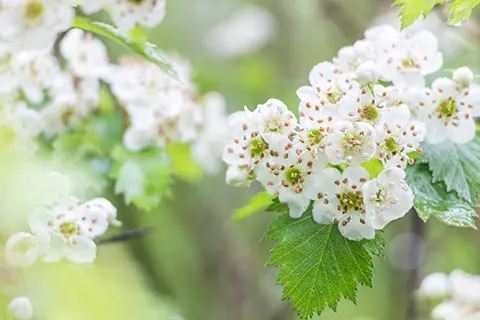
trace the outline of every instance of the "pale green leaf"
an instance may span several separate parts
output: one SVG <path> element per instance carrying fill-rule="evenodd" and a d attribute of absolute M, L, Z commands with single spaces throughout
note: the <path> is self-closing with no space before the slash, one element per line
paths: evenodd
<path fill-rule="evenodd" d="M 309 209 L 300 219 L 292 219 L 287 214 L 283 214 L 272 223 L 266 235 L 267 239 L 278 241 L 271 251 L 271 257 L 267 265 L 280 267 L 277 284 L 284 286 L 284 299 L 290 299 L 302 319 L 308 319 L 316 313 L 320 315 L 327 306 L 335 311 L 340 299 L 345 298 L 355 302 L 355 297 L 358 284 L 372 286 L 372 272 L 373 264 L 369 252 L 382 255 L 382 247 L 376 247 L 376 239 L 367 245 L 367 241 L 355 242 L 347 239 L 341 235 L 336 224 L 328 225 L 321 225 L 314 222 Z"/>
<path fill-rule="evenodd" d="M 266 192 L 260 192 L 250 199 L 248 203 L 242 208 L 236 210 L 233 219 L 236 220 L 240 220 L 245 218 L 261 210 L 266 209 L 270 204 L 271 206 L 272 201 L 275 197 L 271 195 Z"/>
<path fill-rule="evenodd" d="M 73 23 L 72 27 L 81 29 L 107 38 L 123 46 L 133 52 L 141 56 L 145 59 L 157 65 L 162 69 L 177 79 L 177 76 L 171 64 L 159 54 L 159 50 L 154 44 L 141 40 L 142 38 L 145 40 L 144 36 L 141 31 L 134 29 L 131 34 L 125 32 L 105 23 L 93 21 L 88 18 L 80 16 L 76 16 Z M 132 34 L 134 37 L 132 40 Z"/>
<path fill-rule="evenodd" d="M 137 207 L 144 210 L 151 210 L 157 208 L 160 204 L 164 197 L 169 196 L 169 190 L 171 183 L 171 162 L 166 152 L 160 149 L 148 149 L 137 152 L 131 152 L 122 147 L 116 147 L 112 154 L 113 163 L 110 176 L 115 179 L 115 191 L 118 195 L 123 193 L 126 205 L 132 203 Z"/>
<path fill-rule="evenodd" d="M 458 25 L 463 23 L 467 21 L 470 17 L 474 8 L 480 4 L 480 0 L 454 0 L 450 6 L 447 10 L 452 11 L 451 15 L 448 21 L 448 24 L 453 25 Z"/>
<path fill-rule="evenodd" d="M 175 175 L 181 179 L 192 182 L 199 181 L 203 176 L 203 171 L 201 167 L 192 159 L 189 145 L 185 144 L 171 144 L 166 147 L 166 151 L 171 159 L 172 165 L 172 170 Z"/>
<path fill-rule="evenodd" d="M 462 199 L 454 192 L 447 192 L 444 182 L 432 182 L 433 178 L 432 174 L 429 170 L 427 164 L 418 163 L 414 165 L 407 167 L 407 182 L 411 188 L 414 194 L 414 206 L 420 218 L 426 222 L 432 216 L 449 225 L 461 227 L 470 227 L 476 229 L 475 224 L 475 219 L 477 215 L 474 209 L 466 201 Z"/>
<path fill-rule="evenodd" d="M 405 28 L 412 24 L 422 15 L 425 17 L 428 15 L 437 3 L 442 3 L 438 0 L 396 0 L 392 6 L 403 6 L 399 14 L 401 18 L 402 22 L 402 28 Z"/>
<path fill-rule="evenodd" d="M 458 144 L 448 141 L 434 145 L 430 145 L 426 143 L 422 145 L 423 151 L 420 157 L 417 161 L 424 162 L 428 162 L 429 168 L 432 173 L 433 178 L 433 182 L 441 181 L 445 184 L 447 192 L 454 191 L 462 198 L 471 204 L 475 204 L 476 199 L 480 192 L 480 138 L 478 137 L 471 142 L 466 144 Z"/>

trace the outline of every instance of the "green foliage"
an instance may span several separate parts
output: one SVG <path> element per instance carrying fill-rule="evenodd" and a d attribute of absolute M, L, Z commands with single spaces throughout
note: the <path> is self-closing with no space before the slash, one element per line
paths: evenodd
<path fill-rule="evenodd" d="M 412 24 L 422 15 L 425 17 L 429 14 L 436 4 L 443 4 L 446 0 L 396 0 L 392 6 L 402 6 L 400 14 L 402 21 L 402 28 L 405 28 Z"/>
<path fill-rule="evenodd" d="M 447 10 L 452 11 L 451 15 L 448 21 L 449 24 L 453 25 L 457 25 L 463 23 L 469 19 L 471 15 L 474 8 L 480 4 L 480 0 L 455 0 Z"/>
<path fill-rule="evenodd" d="M 424 151 L 418 161 L 425 163 L 427 162 L 433 178 L 433 182 L 440 181 L 444 183 L 448 192 L 453 191 L 459 195 L 464 200 L 473 205 L 475 204 L 476 199 L 480 192 L 480 138 L 478 137 L 471 142 L 466 144 L 456 144 L 450 141 L 435 145 L 430 145 L 426 144 L 422 145 Z"/>
<path fill-rule="evenodd" d="M 402 29 L 412 24 L 422 15 L 426 17 L 437 4 L 444 5 L 447 0 L 396 0 L 392 6 L 402 6 L 400 14 L 402 21 Z M 480 4 L 480 0 L 454 0 L 446 10 L 451 11 L 451 15 L 448 21 L 448 24 L 453 25 L 458 25 L 467 21 L 470 17 L 474 8 Z"/>
<path fill-rule="evenodd" d="M 122 146 L 118 146 L 114 150 L 112 154 L 113 161 L 110 176 L 115 179 L 115 193 L 124 195 L 125 202 L 128 204 L 132 203 L 140 209 L 147 210 L 151 210 L 157 208 L 165 196 L 169 196 L 169 188 L 171 184 L 171 175 L 172 171 L 170 159 L 165 151 L 160 149 L 148 149 L 137 152 L 131 152 L 127 150 Z"/>
<path fill-rule="evenodd" d="M 171 64 L 159 54 L 158 48 L 153 44 L 145 41 L 146 38 L 142 30 L 134 29 L 130 34 L 115 28 L 111 25 L 100 22 L 93 21 L 85 17 L 80 16 L 76 16 L 73 23 L 73 27 L 85 30 L 107 38 L 119 44 L 133 52 L 141 56 L 145 59 L 157 65 L 172 76 L 177 77 Z"/>
<path fill-rule="evenodd" d="M 360 165 L 363 167 L 369 172 L 369 175 L 371 179 L 375 178 L 383 171 L 384 167 L 382 163 L 378 158 L 374 158 Z"/>
<path fill-rule="evenodd" d="M 280 202 L 278 198 L 275 198 L 270 205 L 270 206 L 265 209 L 265 211 L 269 212 L 288 213 L 289 211 L 288 207 Z"/>
<path fill-rule="evenodd" d="M 166 146 L 166 150 L 171 160 L 172 164 L 172 170 L 175 175 L 183 180 L 193 182 L 201 180 L 203 176 L 203 170 L 191 157 L 189 145 L 185 144 L 174 144 Z"/>
<path fill-rule="evenodd" d="M 475 224 L 475 219 L 477 215 L 474 209 L 470 206 L 468 202 L 461 198 L 454 192 L 448 192 L 445 185 L 442 181 L 433 182 L 432 172 L 429 171 L 427 164 L 419 163 L 413 166 L 409 166 L 406 171 L 407 175 L 407 182 L 411 188 L 415 196 L 414 201 L 414 207 L 422 220 L 426 221 L 432 216 L 449 225 L 461 227 L 468 227 L 476 229 Z"/>
<path fill-rule="evenodd" d="M 360 242 L 369 253 L 382 258 L 384 257 L 384 252 L 386 244 L 385 243 L 385 239 L 383 230 L 378 230 L 377 232 L 376 230 L 375 238 L 372 240 L 364 240 L 360 241 Z"/>
<path fill-rule="evenodd" d="M 259 192 L 258 194 L 251 198 L 245 206 L 241 208 L 236 210 L 233 219 L 236 220 L 241 220 L 255 213 L 268 207 L 271 205 L 272 201 L 275 197 L 271 195 L 266 192 Z"/>
<path fill-rule="evenodd" d="M 293 220 L 287 214 L 283 214 L 273 222 L 265 237 L 278 242 L 271 252 L 271 258 L 266 265 L 280 267 L 277 284 L 284 285 L 284 299 L 290 299 L 294 308 L 298 311 L 301 319 L 308 319 L 316 313 L 320 315 L 326 307 L 336 310 L 339 300 L 345 298 L 355 302 L 355 296 L 358 284 L 372 286 L 372 273 L 373 265 L 370 253 L 382 256 L 384 246 L 382 234 L 377 235 L 376 239 L 370 241 L 366 240 L 358 242 L 349 240 L 341 235 L 336 224 L 328 225 L 321 225 L 313 222 L 310 209 L 299 219 Z"/>

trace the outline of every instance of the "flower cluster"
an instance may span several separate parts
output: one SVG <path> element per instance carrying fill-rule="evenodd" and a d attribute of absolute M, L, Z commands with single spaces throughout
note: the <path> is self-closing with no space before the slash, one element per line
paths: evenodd
<path fill-rule="evenodd" d="M 41 49 L 53 45 L 58 35 L 71 27 L 75 16 L 74 6 L 79 6 L 84 13 L 91 14 L 107 8 L 113 21 L 119 28 L 129 30 L 138 25 L 149 27 L 153 27 L 161 23 L 165 15 L 166 0 L 148 0 L 142 1 L 120 0 L 0 0 L 0 56 L 3 51 L 15 54 L 18 50 L 29 49 Z"/>
<path fill-rule="evenodd" d="M 78 198 L 69 196 L 67 191 L 57 202 L 49 206 L 36 207 L 29 213 L 28 217 L 31 233 L 23 232 L 16 233 L 9 238 L 5 247 L 5 255 L 7 262 L 13 265 L 24 266 L 31 265 L 40 257 L 46 262 L 56 262 L 64 258 L 75 263 L 86 263 L 93 262 L 96 257 L 96 246 L 94 239 L 99 236 L 105 234 L 110 224 L 116 226 L 122 224 L 116 219 L 117 211 L 110 201 L 104 198 L 96 198 L 86 202 L 81 202 Z M 67 184 L 65 190 L 69 190 Z"/>
<path fill-rule="evenodd" d="M 424 278 L 419 289 L 419 294 L 422 298 L 430 300 L 437 303 L 436 307 L 432 310 L 432 318 L 439 320 L 474 320 L 480 318 L 480 277 L 475 275 L 468 274 L 460 270 L 455 270 L 449 275 L 438 273 L 431 274 Z"/>
<path fill-rule="evenodd" d="M 388 223 L 405 215 L 413 205 L 413 194 L 406 182 L 404 168 L 414 162 L 413 155 L 421 151 L 420 144 L 424 139 L 433 144 L 448 140 L 458 143 L 467 143 L 475 137 L 475 127 L 473 119 L 480 111 L 480 86 L 473 84 L 473 73 L 466 67 L 455 70 L 452 78 L 437 78 L 430 88 L 425 87 L 425 76 L 438 71 L 442 65 L 442 54 L 438 51 L 437 40 L 430 32 L 420 31 L 415 33 L 401 32 L 392 27 L 382 26 L 366 30 L 365 38 L 348 47 L 342 48 L 332 62 L 320 62 L 309 73 L 309 85 L 298 89 L 297 94 L 299 99 L 298 118 L 280 101 L 273 99 L 251 111 L 247 109 L 230 116 L 231 139 L 224 149 L 223 159 L 229 166 L 227 173 L 227 183 L 235 185 L 247 185 L 254 180 L 258 181 L 272 194 L 288 205 L 293 218 L 299 218 L 313 201 L 313 219 L 320 224 L 338 223 L 341 234 L 352 240 L 373 239 L 375 229 L 383 229 Z M 383 167 L 378 177 L 371 177 L 363 165 L 368 162 Z"/>

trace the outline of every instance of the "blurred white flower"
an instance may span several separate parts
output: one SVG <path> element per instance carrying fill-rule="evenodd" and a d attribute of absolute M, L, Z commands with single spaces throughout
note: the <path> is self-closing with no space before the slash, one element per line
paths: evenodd
<path fill-rule="evenodd" d="M 26 320 L 33 319 L 34 313 L 33 308 L 29 299 L 30 298 L 24 297 L 17 297 L 10 301 L 10 302 L 8 306 L 8 310 L 12 313 L 15 318 L 19 320 Z"/>
<path fill-rule="evenodd" d="M 221 158 L 226 141 L 228 140 L 229 130 L 225 108 L 226 103 L 224 98 L 220 93 L 212 92 L 203 97 L 203 105 L 204 119 L 202 122 L 202 129 L 198 136 L 194 141 L 191 148 L 192 156 L 208 173 L 217 173 L 221 167 Z"/>
<path fill-rule="evenodd" d="M 140 1 L 124 0 L 104 0 L 104 6 L 109 8 L 111 17 L 113 21 L 120 29 L 131 30 L 137 25 L 151 28 L 156 26 L 162 22 L 165 16 L 166 0 L 144 0 Z"/>
<path fill-rule="evenodd" d="M 8 44 L 13 50 L 34 49 L 38 49 L 53 45 L 57 35 L 70 27 L 73 21 L 74 15 L 74 9 L 71 5 L 60 0 L 2 0 L 0 3 L 0 40 Z"/>
<path fill-rule="evenodd" d="M 218 25 L 208 36 L 206 43 L 211 52 L 217 56 L 226 57 L 233 57 L 251 53 L 260 50 L 266 44 L 274 38 L 276 34 L 276 23 L 275 19 L 269 11 L 260 7 L 252 5 L 248 5 L 241 8 L 228 20 Z"/>
<path fill-rule="evenodd" d="M 42 246 L 42 239 L 31 234 L 23 232 L 19 232 L 11 236 L 7 241 L 5 248 L 5 257 L 7 262 L 12 265 L 17 266 L 27 266 L 33 264 L 41 254 L 43 249 Z"/>
<path fill-rule="evenodd" d="M 445 298 L 451 294 L 449 283 L 448 275 L 441 273 L 432 273 L 434 274 L 427 275 L 422 281 L 419 288 L 418 292 L 420 296 L 428 299 L 433 298 Z"/>

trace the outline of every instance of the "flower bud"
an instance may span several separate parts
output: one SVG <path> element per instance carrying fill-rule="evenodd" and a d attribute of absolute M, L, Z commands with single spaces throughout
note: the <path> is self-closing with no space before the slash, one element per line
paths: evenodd
<path fill-rule="evenodd" d="M 33 318 L 33 309 L 29 299 L 26 297 L 19 297 L 15 298 L 9 303 L 8 308 L 9 310 L 17 319 L 22 320 L 28 320 Z"/>
<path fill-rule="evenodd" d="M 473 72 L 468 68 L 466 67 L 462 67 L 454 71 L 453 78 L 456 82 L 463 86 L 467 86 L 471 84 L 473 82 L 474 76 Z"/>
<path fill-rule="evenodd" d="M 365 84 L 371 82 L 376 82 L 380 76 L 380 72 L 379 68 L 375 62 L 371 61 L 367 61 L 359 65 L 356 71 L 356 77 L 358 81 L 362 84 Z"/>

